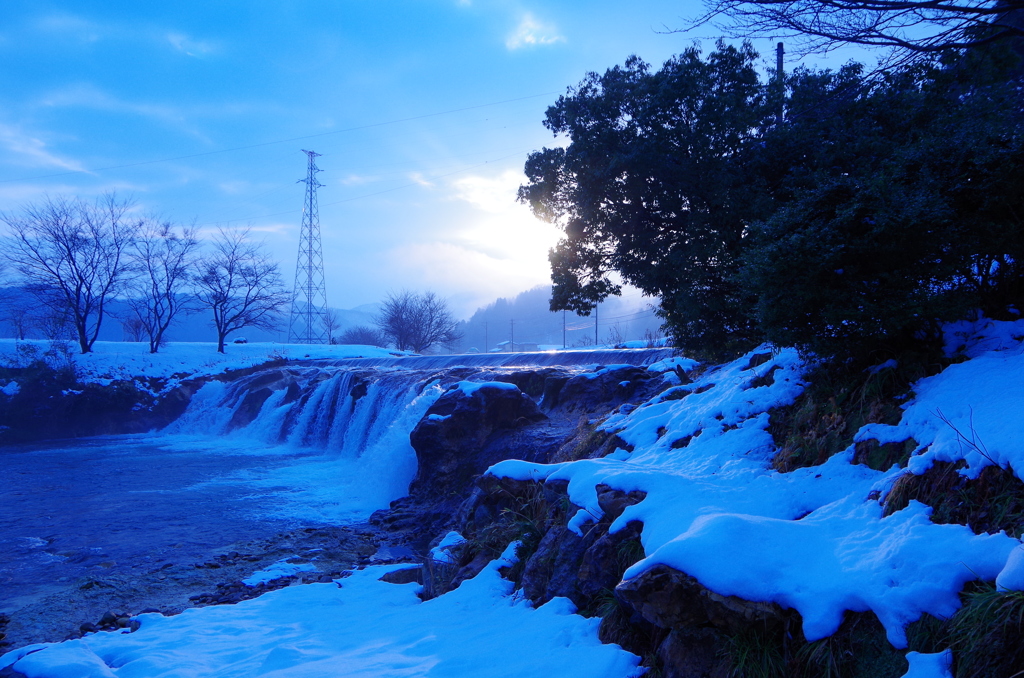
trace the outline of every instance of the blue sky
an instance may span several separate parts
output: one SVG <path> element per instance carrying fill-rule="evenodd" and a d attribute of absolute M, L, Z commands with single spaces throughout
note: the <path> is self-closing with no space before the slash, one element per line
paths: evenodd
<path fill-rule="evenodd" d="M 655 65 L 691 44 L 692 36 L 664 33 L 700 10 L 696 2 L 476 0 L 376 0 L 321 2 L 29 2 L 5 0 L 0 11 L 0 210 L 11 211 L 48 193 L 90 197 L 111 190 L 135 199 L 141 212 L 179 223 L 195 222 L 208 234 L 219 226 L 250 227 L 280 261 L 288 283 L 292 279 L 302 207 L 306 148 L 322 153 L 319 198 L 329 305 L 345 309 L 380 300 L 390 289 L 433 290 L 448 298 L 460 317 L 500 296 L 509 296 L 548 280 L 546 253 L 558 234 L 513 200 L 527 153 L 554 142 L 541 123 L 545 108 L 589 71 L 602 71 L 635 53 Z"/>

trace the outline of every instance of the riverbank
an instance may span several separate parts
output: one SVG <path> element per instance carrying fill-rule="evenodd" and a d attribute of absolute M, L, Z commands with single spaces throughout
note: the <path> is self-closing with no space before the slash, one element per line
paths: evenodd
<path fill-rule="evenodd" d="M 84 630 L 98 630 L 105 615 L 110 614 L 115 618 L 157 611 L 165 615 L 179 614 L 186 609 L 213 604 L 235 603 L 287 585 L 333 580 L 351 568 L 372 563 L 391 562 L 387 550 L 378 555 L 383 540 L 378 531 L 367 525 L 339 526 L 317 525 L 297 528 L 257 539 L 244 539 L 225 544 L 182 562 L 168 560 L 128 563 L 121 567 L 98 568 L 95 573 L 66 581 L 53 581 L 33 595 L 9 601 L 5 613 L 9 620 L 2 632 L 7 635 L 0 643 L 0 652 L 34 643 L 57 642 L 81 636 Z M 264 584 L 245 585 L 241 581 L 268 569 Z"/>

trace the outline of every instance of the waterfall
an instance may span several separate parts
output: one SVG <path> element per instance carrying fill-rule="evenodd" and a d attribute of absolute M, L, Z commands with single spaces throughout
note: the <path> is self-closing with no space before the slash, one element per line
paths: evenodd
<path fill-rule="evenodd" d="M 467 378 L 471 373 L 485 379 L 519 368 L 563 365 L 573 372 L 609 364 L 647 365 L 673 354 L 670 349 L 604 350 L 548 353 L 433 356 L 378 359 L 318 360 L 261 369 L 229 381 L 212 380 L 194 394 L 185 413 L 162 433 L 207 441 L 211 450 L 218 447 L 279 459 L 254 465 L 247 481 L 274 494 L 289 507 L 283 514 L 321 521 L 357 520 L 405 495 L 417 469 L 417 459 L 409 441 L 410 432 L 444 390 L 442 384 Z"/>

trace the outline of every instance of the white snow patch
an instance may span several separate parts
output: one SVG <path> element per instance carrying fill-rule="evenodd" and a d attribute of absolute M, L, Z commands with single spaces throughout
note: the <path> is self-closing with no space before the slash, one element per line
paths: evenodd
<path fill-rule="evenodd" d="M 306 562 L 296 563 L 288 562 L 296 556 L 294 556 L 280 560 L 242 580 L 246 586 L 252 587 L 284 577 L 294 575 L 300 572 L 316 571 L 316 567 L 311 563 Z"/>
<path fill-rule="evenodd" d="M 855 441 L 875 439 L 881 443 L 900 442 L 913 438 L 918 444 L 918 452 L 910 461 L 908 468 L 911 473 L 921 474 L 928 470 L 934 461 L 954 462 L 964 460 L 967 464 L 964 475 L 975 477 L 985 467 L 993 464 L 1012 468 L 1019 478 L 1024 478 L 1024 418 L 1016 413 L 1024 412 L 1024 348 L 1019 343 L 1014 349 L 988 352 L 966 362 L 949 366 L 940 374 L 920 380 L 912 387 L 916 397 L 905 406 L 905 411 L 898 425 L 871 424 L 864 427 L 857 433 Z"/>
<path fill-rule="evenodd" d="M 1024 336 L 1024 319 L 1013 321 L 997 321 L 982 317 L 974 321 L 966 320 L 950 323 L 943 327 L 944 349 L 948 357 L 959 355 L 974 358 L 988 351 L 1013 349 L 1017 347 Z"/>
<path fill-rule="evenodd" d="M 494 388 L 503 390 L 518 391 L 518 387 L 514 384 L 506 382 L 494 381 L 481 382 L 465 381 L 461 381 L 449 387 L 449 390 L 458 389 L 467 396 L 471 396 L 482 388 Z"/>
<path fill-rule="evenodd" d="M 677 369 L 687 372 L 693 369 L 699 365 L 697 361 L 689 358 L 681 357 L 673 357 L 654 362 L 646 368 L 653 372 L 664 372 L 673 371 Z"/>
<path fill-rule="evenodd" d="M 901 678 L 954 678 L 951 669 L 953 657 L 951 651 L 947 649 L 941 652 L 928 654 L 916 652 L 909 652 L 905 655 L 910 665 L 908 671 Z"/>
<path fill-rule="evenodd" d="M 141 628 L 133 633 L 98 633 L 79 640 L 45 646 L 25 658 L 18 650 L 0 657 L 0 667 L 10 666 L 35 678 L 79 678 L 205 676 L 236 678 L 267 674 L 280 678 L 335 676 L 342 678 L 404 678 L 422 676 L 516 678 L 535 675 L 588 676 L 639 676 L 638 658 L 615 645 L 602 644 L 596 635 L 600 619 L 579 617 L 568 599 L 556 598 L 535 610 L 525 599 L 511 596 L 512 584 L 499 576 L 498 569 L 511 563 L 510 550 L 452 592 L 422 603 L 417 596 L 419 584 L 398 585 L 378 581 L 383 574 L 405 565 L 368 567 L 335 584 L 315 584 L 287 587 L 238 604 L 189 609 L 170 618 L 155 614 L 140 615 Z M 75 673 L 66 669 L 74 661 Z"/>
<path fill-rule="evenodd" d="M 273 360 L 332 359 L 363 357 L 387 357 L 403 353 L 377 347 L 350 345 L 305 345 L 258 342 L 243 344 L 226 344 L 224 355 L 217 352 L 215 343 L 203 342 L 170 342 L 155 354 L 149 353 L 148 343 L 99 341 L 94 344 L 93 353 L 83 354 L 71 352 L 70 356 L 81 381 L 88 383 L 109 383 L 115 380 L 131 380 L 136 377 L 152 377 L 161 378 L 209 376 L 227 371 L 253 367 Z M 13 339 L 0 339 L 0 362 L 15 364 L 19 361 L 19 346 L 34 346 L 39 356 L 50 349 L 50 342 L 41 340 L 18 341 Z"/>
<path fill-rule="evenodd" d="M 455 531 L 449 531 L 437 546 L 433 547 L 430 551 L 432 560 L 439 563 L 450 564 L 455 562 L 450 551 L 451 547 L 465 543 L 467 540 L 459 533 Z"/>
<path fill-rule="evenodd" d="M 997 590 L 1002 591 L 1024 591 L 1024 545 L 1019 545 L 1012 550 L 1007 560 L 1005 565 L 995 580 Z"/>

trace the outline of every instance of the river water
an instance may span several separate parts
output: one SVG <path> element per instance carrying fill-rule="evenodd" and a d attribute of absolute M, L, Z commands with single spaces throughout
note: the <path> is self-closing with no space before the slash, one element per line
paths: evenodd
<path fill-rule="evenodd" d="M 252 448 L 234 449 L 223 444 L 203 444 L 203 440 L 169 439 L 152 436 L 125 436 L 87 439 L 68 443 L 8 447 L 0 450 L 3 479 L 0 494 L 0 610 L 10 610 L 65 583 L 93 576 L 100 577 L 134 568 L 200 560 L 214 548 L 240 540 L 272 534 L 294 526 L 299 518 L 288 513 L 288 495 L 300 489 L 266 482 L 276 471 L 301 468 L 313 452 L 273 447 L 254 455 Z"/>

